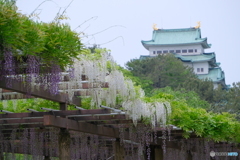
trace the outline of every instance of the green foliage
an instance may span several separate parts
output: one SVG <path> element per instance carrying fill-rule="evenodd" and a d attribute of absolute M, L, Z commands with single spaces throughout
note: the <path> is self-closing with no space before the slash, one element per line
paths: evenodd
<path fill-rule="evenodd" d="M 46 23 L 42 24 L 43 26 L 43 30 L 45 34 L 45 44 L 44 49 L 39 55 L 45 60 L 49 62 L 57 62 L 58 64 L 62 64 L 62 66 L 65 66 L 69 64 L 72 64 L 72 58 L 76 58 L 81 50 L 82 45 L 80 41 L 77 33 L 72 31 L 71 30 L 70 26 L 66 24 L 61 24 L 54 22 L 50 22 L 52 23 Z"/>
<path fill-rule="evenodd" d="M 226 110 L 232 113 L 235 112 L 239 114 L 240 112 L 240 82 L 236 82 L 238 83 L 233 83 L 233 85 L 228 91 L 227 90 L 228 94 L 225 94 L 225 101 L 227 100 L 228 103 L 227 104 L 225 108 L 228 109 Z"/>
<path fill-rule="evenodd" d="M 236 83 L 228 92 L 219 88 L 214 91 L 212 81 L 206 80 L 202 81 L 197 78 L 190 68 L 183 65 L 181 61 L 176 59 L 173 55 L 169 54 L 143 60 L 132 60 L 126 64 L 127 70 L 120 67 L 118 69 L 122 71 L 125 77 L 132 79 L 136 86 L 135 89 L 137 94 L 140 94 L 140 86 L 144 89 L 148 97 L 144 97 L 143 100 L 150 103 L 157 102 L 170 102 L 172 107 L 172 114 L 168 123 L 182 128 L 185 132 L 184 136 L 188 137 L 190 131 L 193 131 L 199 136 L 219 141 L 225 141 L 240 142 L 240 123 L 236 120 L 234 115 L 222 111 L 234 112 L 238 113 L 240 108 L 240 83 Z M 56 63 L 63 67 L 73 63 L 72 59 L 77 58 L 80 53 L 84 54 L 90 60 L 96 59 L 101 57 L 101 52 L 105 49 L 100 49 L 95 47 L 87 49 L 83 51 L 81 41 L 79 40 L 78 33 L 72 31 L 68 24 L 62 24 L 57 20 L 50 23 L 35 22 L 25 15 L 18 12 L 16 7 L 13 2 L 0 0 L 0 58 L 2 61 L 5 49 L 11 50 L 18 59 L 21 59 L 23 56 L 32 55 L 38 56 L 46 64 Z M 2 100 L 0 103 L 0 109 L 5 109 L 14 112 L 26 112 L 27 107 L 41 112 L 41 107 L 59 109 L 59 104 L 55 102 L 39 99 L 29 99 L 25 100 L 8 101 L 8 107 L 4 108 Z M 82 107 L 86 109 L 91 109 L 91 98 L 85 97 L 82 100 Z M 223 113 L 215 113 L 206 111 L 210 106 L 209 102 L 214 106 L 210 109 Z M 108 63 L 108 71 L 111 72 L 111 69 L 117 66 L 112 66 L 113 64 Z M 122 102 L 121 97 L 117 97 L 117 105 Z M 150 122 L 148 118 L 142 117 L 145 122 Z M 73 109 L 74 106 L 69 106 L 69 109 Z M 161 88 L 153 91 L 153 88 Z"/>
<path fill-rule="evenodd" d="M 170 102 L 172 109 L 172 114 L 168 119 L 168 123 L 180 127 L 184 132 L 183 137 L 188 138 L 191 132 L 195 132 L 197 136 L 217 141 L 221 141 L 240 142 L 240 122 L 236 121 L 235 115 L 226 112 L 218 113 L 208 112 L 206 109 L 210 107 L 209 103 L 201 99 L 196 93 L 192 91 L 188 92 L 183 89 L 180 91 L 174 91 L 169 87 L 158 89 L 154 90 L 151 96 L 145 97 L 143 100 L 146 102 L 150 103 L 158 101 L 159 102 Z M 151 122 L 150 120 L 144 117 L 142 119 L 146 124 Z"/>
<path fill-rule="evenodd" d="M 193 78 L 189 79 L 185 79 L 187 80 L 183 83 L 177 88 L 175 89 L 179 90 L 179 89 L 183 88 L 188 91 L 193 91 L 197 93 L 201 98 L 202 99 L 208 101 L 210 104 L 213 100 L 214 96 L 214 89 L 213 82 L 211 80 L 207 79 L 202 80 L 197 78 Z"/>
<path fill-rule="evenodd" d="M 84 54 L 86 59 L 87 58 L 89 60 L 97 60 L 101 58 L 102 58 L 103 54 L 101 53 L 107 53 L 111 50 L 109 50 L 105 48 L 94 48 L 94 50 L 90 48 L 85 48 L 82 54 L 83 56 Z"/>
<path fill-rule="evenodd" d="M 49 65 L 53 63 L 60 65 L 62 68 L 73 63 L 72 59 L 77 57 L 82 51 L 82 44 L 79 38 L 79 34 L 71 30 L 70 26 L 67 24 L 61 24 L 58 20 L 62 17 L 58 17 L 53 21 L 49 23 L 35 22 L 25 15 L 22 14 L 17 11 L 17 7 L 13 3 L 8 1 L 0 0 L 0 32 L 1 30 L 0 39 L 0 59 L 3 59 L 3 55 L 6 50 L 11 50 L 18 59 L 22 59 L 28 55 L 34 55 L 39 57 L 45 64 Z"/>
<path fill-rule="evenodd" d="M 170 101 L 175 97 L 173 95 L 166 93 L 162 92 L 158 92 L 160 93 L 157 93 L 150 97 L 145 97 L 142 99 L 146 102 L 150 103 L 155 102 L 159 102 Z"/>
<path fill-rule="evenodd" d="M 85 109 L 91 109 L 91 102 L 92 98 L 90 97 L 81 97 L 81 107 Z"/>
<path fill-rule="evenodd" d="M 150 95 L 150 93 L 153 89 L 153 85 L 152 87 L 153 82 L 151 80 L 145 79 L 139 78 L 141 77 L 134 76 L 132 72 L 123 68 L 123 67 L 118 66 L 118 68 L 123 74 L 125 78 L 127 78 L 131 79 L 134 83 L 134 85 L 138 86 L 142 86 L 141 87 L 145 92 L 146 95 Z"/>
<path fill-rule="evenodd" d="M 214 97 L 214 92 L 213 85 L 212 81 L 207 79 L 203 80 L 198 79 L 196 75 L 194 74 L 192 69 L 186 66 L 172 54 L 165 55 L 160 55 L 156 57 L 148 58 L 142 60 L 136 59 L 127 62 L 126 66 L 133 76 L 140 78 L 143 82 L 143 80 L 152 82 L 152 88 L 163 88 L 168 86 L 176 90 L 181 91 L 183 87 L 187 91 L 193 91 L 197 93 L 202 99 L 211 103 Z M 152 90 L 149 87 L 149 90 L 145 90 L 147 94 L 145 95 L 150 95 L 148 92 Z"/>
<path fill-rule="evenodd" d="M 17 10 L 16 6 L 12 3 L 1 0 L 0 3 L 0 29 L 1 33 L 0 35 L 1 53 L 3 49 L 3 44 L 6 45 L 8 45 L 8 47 L 13 47 L 15 46 L 11 44 L 17 44 L 21 42 L 18 42 L 22 39 L 23 35 L 18 33 L 21 33 L 21 28 L 18 27 L 22 24 L 22 19 L 19 18 L 23 16 L 15 11 Z"/>
<path fill-rule="evenodd" d="M 172 95 L 172 98 L 168 100 L 170 100 L 181 101 L 186 103 L 189 106 L 195 108 L 201 108 L 208 109 L 212 106 L 206 101 L 201 99 L 197 93 L 193 91 L 187 91 L 187 90 L 183 88 L 179 90 L 174 91 L 174 90 L 169 87 L 164 87 L 166 88 L 162 88 L 153 90 L 153 95 L 160 94 L 167 94 Z"/>
<path fill-rule="evenodd" d="M 97 51 L 100 47 L 98 45 L 94 44 L 93 46 L 88 47 L 88 49 L 90 52 L 91 53 L 96 53 Z"/>
<path fill-rule="evenodd" d="M 234 115 L 226 112 L 220 113 L 207 112 L 206 109 L 200 108 L 198 106 L 198 102 L 199 98 L 194 92 L 186 92 L 181 95 L 180 91 L 175 92 L 168 87 L 164 89 L 155 91 L 153 96 L 144 98 L 145 102 L 151 102 L 158 101 L 162 102 L 166 101 L 170 102 L 172 109 L 172 113 L 167 124 L 171 124 L 180 127 L 184 132 L 183 136 L 188 139 L 190 132 L 195 132 L 197 136 L 217 141 L 221 141 L 240 142 L 240 122 L 237 121 Z M 197 97 L 193 100 L 186 100 L 185 97 L 194 98 L 195 95 Z M 206 102 L 200 102 L 200 106 L 202 103 L 206 106 Z M 146 122 L 150 122 L 148 120 L 143 118 Z M 193 103 L 197 103 L 192 108 Z"/>
<path fill-rule="evenodd" d="M 162 88 L 168 86 L 175 88 L 182 84 L 188 79 L 192 78 L 196 78 L 195 74 L 191 71 L 193 70 L 188 67 L 183 65 L 183 63 L 179 60 L 175 58 L 172 54 L 169 54 L 165 55 L 160 55 L 156 57 L 143 59 L 144 60 L 135 59 L 128 62 L 126 64 L 127 69 L 132 72 L 133 75 L 145 80 L 151 80 L 153 83 L 153 87 L 156 88 Z"/>
<path fill-rule="evenodd" d="M 28 99 L 10 100 L 6 100 L 7 106 L 7 108 L 3 108 L 5 107 L 2 100 L 1 102 L 0 100 L 0 110 L 5 110 L 16 113 L 20 113 L 27 112 L 27 109 L 33 109 L 42 112 L 44 111 L 39 108 L 49 108 L 59 110 L 59 103 L 51 101 L 38 98 L 36 100 L 36 98 L 34 99 Z M 73 106 L 68 106 L 68 109 L 72 110 L 74 109 Z"/>
<path fill-rule="evenodd" d="M 236 82 L 238 83 L 233 83 L 232 87 L 228 90 L 222 89 L 221 86 L 214 90 L 214 98 L 212 102 L 212 106 L 211 110 L 214 112 L 227 112 L 236 114 L 238 116 L 236 116 L 239 121 L 240 117 L 240 82 Z"/>
<path fill-rule="evenodd" d="M 170 123 L 177 126 L 181 128 L 185 131 L 185 135 L 187 138 L 189 131 L 194 131 L 198 136 L 215 140 L 216 141 L 223 141 L 240 142 L 240 128 L 239 130 L 240 123 L 235 119 L 234 115 L 224 112 L 226 113 L 219 114 L 221 113 L 216 113 L 208 112 L 204 109 L 200 108 L 194 108 L 190 107 L 185 103 L 177 101 L 174 101 L 171 103 L 172 107 L 172 112 L 171 121 Z"/>
<path fill-rule="evenodd" d="M 230 90 L 223 89 L 221 85 L 216 89 L 214 89 L 213 82 L 208 79 L 201 80 L 197 78 L 191 70 L 183 65 L 183 63 L 178 60 L 172 55 L 161 55 L 161 56 L 139 60 L 138 59 L 132 60 L 126 64 L 127 68 L 129 71 L 128 75 L 130 75 L 135 79 L 140 79 L 141 82 L 146 81 L 152 82 L 152 87 L 156 89 L 161 87 L 160 91 L 171 94 L 181 100 L 185 99 L 186 103 L 190 106 L 196 108 L 204 108 L 211 111 L 216 112 L 227 112 L 237 114 L 236 118 L 240 120 L 240 83 L 234 83 L 232 88 L 228 89 Z M 148 86 L 148 90 L 144 89 L 146 93 L 146 95 L 151 96 L 152 92 L 152 88 Z M 172 90 L 166 89 L 161 89 L 167 86 L 172 87 Z"/>

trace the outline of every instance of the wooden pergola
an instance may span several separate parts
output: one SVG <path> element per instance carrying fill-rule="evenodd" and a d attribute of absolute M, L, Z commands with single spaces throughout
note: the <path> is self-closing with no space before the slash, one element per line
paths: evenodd
<path fill-rule="evenodd" d="M 0 140 L 2 141 L 2 145 L 0 145 L 0 160 L 4 160 L 4 153 L 34 154 L 36 155 L 43 156 L 45 160 L 49 160 L 52 157 L 57 157 L 61 160 L 70 160 L 73 148 L 70 147 L 73 142 L 76 146 L 80 138 L 81 142 L 81 133 L 89 134 L 86 141 L 94 139 L 94 135 L 97 135 L 101 141 L 105 143 L 102 148 L 109 149 L 109 157 L 104 159 L 111 159 L 120 160 L 129 159 L 126 154 L 123 143 L 128 143 L 132 149 L 130 154 L 136 154 L 137 152 L 138 142 L 133 140 L 134 135 L 129 131 L 134 127 L 132 121 L 127 114 L 123 114 L 107 107 L 100 109 L 93 109 L 85 110 L 80 107 L 76 107 L 76 110 L 67 110 L 67 105 L 70 103 L 76 106 L 81 106 L 81 100 L 78 96 L 82 94 L 79 90 L 75 92 L 72 100 L 69 99 L 67 94 L 62 92 L 56 95 L 50 94 L 47 90 L 41 89 L 31 88 L 31 95 L 29 96 L 29 89 L 20 81 L 12 80 L 12 85 L 6 85 L 10 77 L 2 77 L 0 84 L 0 88 L 2 88 L 2 99 L 13 99 L 15 94 L 22 94 L 21 98 L 41 98 L 53 101 L 59 103 L 59 110 L 55 110 L 50 108 L 42 108 L 45 112 L 38 112 L 30 108 L 24 113 L 12 113 L 5 110 L 0 111 L 4 113 L 0 115 Z M 193 154 L 199 152 L 196 146 L 186 149 L 182 152 L 185 141 L 182 136 L 183 131 L 176 127 L 172 126 L 169 133 L 165 128 L 154 128 L 152 132 L 148 133 L 150 138 L 148 146 L 138 158 L 144 160 L 149 158 L 153 160 L 174 159 L 168 154 L 172 149 L 175 153 L 184 154 L 184 159 L 193 160 Z M 44 144 L 41 144 L 42 148 L 38 148 L 39 152 L 33 151 L 36 146 L 27 141 L 34 141 L 33 137 L 41 137 L 41 134 L 45 135 Z M 198 139 L 200 144 L 203 139 L 196 136 L 193 131 L 188 140 Z M 233 146 L 232 144 L 224 144 L 227 146 L 233 151 L 237 151 L 237 146 Z M 220 151 L 225 149 L 223 145 L 214 143 L 215 147 L 218 147 Z M 145 126 L 144 122 L 138 121 L 138 128 L 141 132 L 141 126 Z M 50 138 L 52 133 L 56 133 L 59 135 L 55 138 L 55 142 Z M 210 159 L 209 154 L 210 151 L 201 151 L 201 154 L 203 154 Z M 85 84 L 82 89 L 88 89 L 89 84 Z M 102 159 L 96 153 L 95 159 Z M 103 86 L 107 87 L 107 83 L 103 83 Z M 23 144 L 24 142 L 24 138 L 28 145 Z M 53 144 L 51 144 L 57 142 L 58 147 Z M 73 154 L 77 154 L 77 148 Z M 91 145 L 89 141 L 85 144 Z M 94 148 L 91 154 L 94 155 Z M 30 149 L 29 145 L 34 145 Z M 36 140 L 38 144 L 41 141 Z M 94 147 L 98 143 L 94 143 Z M 5 96 L 7 95 L 14 95 L 12 96 Z M 34 136 L 32 134 L 34 131 Z"/>

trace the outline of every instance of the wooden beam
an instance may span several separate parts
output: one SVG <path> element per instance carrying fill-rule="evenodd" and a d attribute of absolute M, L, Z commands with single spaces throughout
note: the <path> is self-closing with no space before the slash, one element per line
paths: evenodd
<path fill-rule="evenodd" d="M 92 123 L 96 123 L 98 125 L 107 125 L 112 124 L 116 125 L 121 124 L 131 124 L 134 122 L 131 120 L 124 120 L 120 119 L 122 120 L 114 120 L 100 121 L 96 121 Z M 139 121 L 138 124 L 143 122 Z"/>
<path fill-rule="evenodd" d="M 31 123 L 29 124 L 34 123 L 42 123 L 43 122 L 43 118 L 37 118 L 33 119 L 20 119 L 6 120 L 0 120 L 0 124 L 2 125 L 17 124 L 27 124 Z"/>
<path fill-rule="evenodd" d="M 0 126 L 0 130 L 9 130 L 18 129 L 19 130 L 21 128 L 42 128 L 46 127 L 42 124 L 18 124 L 16 125 L 2 125 Z"/>
<path fill-rule="evenodd" d="M 81 121 L 96 121 L 111 120 L 124 120 L 128 117 L 125 115 L 108 115 L 100 116 L 102 115 L 98 115 L 94 116 L 88 116 L 84 117 L 86 116 L 82 117 L 75 117 L 74 120 Z"/>
<path fill-rule="evenodd" d="M 7 85 L 7 80 L 8 82 L 10 78 L 2 77 L 0 83 L 0 88 L 6 89 L 14 91 L 28 95 L 29 93 L 32 96 L 49 100 L 62 103 L 74 104 L 75 105 L 80 106 L 81 103 L 80 98 L 75 97 L 71 100 L 69 100 L 68 95 L 64 93 L 62 93 L 55 95 L 50 94 L 50 92 L 42 88 L 38 88 L 38 89 L 34 87 L 28 88 L 23 82 L 15 80 L 12 80 L 11 86 Z M 70 102 L 71 101 L 73 102 Z"/>
<path fill-rule="evenodd" d="M 5 120 L 12 119 L 19 119 L 26 118 L 37 117 L 41 117 L 45 115 L 65 116 L 76 116 L 90 114 L 88 115 L 97 114 L 107 114 L 111 112 L 110 110 L 104 109 L 93 109 L 91 110 L 75 110 L 59 111 L 41 112 L 36 112 L 16 113 L 0 114 L 0 120 L 7 119 Z"/>
<path fill-rule="evenodd" d="M 28 96 L 21 93 L 15 92 L 9 92 L 6 94 L 7 93 L 2 93 L 2 100 L 12 100 L 21 99 L 25 99 L 36 98 L 32 96 Z"/>
<path fill-rule="evenodd" d="M 115 128 L 111 128 L 107 127 L 99 126 L 92 124 L 84 122 L 77 122 L 77 121 L 64 118 L 52 116 L 53 115 L 44 115 L 44 125 L 47 126 L 51 126 L 55 127 L 64 128 L 71 130 L 93 134 L 109 137 L 119 138 L 119 130 Z M 125 136 L 127 140 L 128 138 L 128 134 L 126 134 Z"/>

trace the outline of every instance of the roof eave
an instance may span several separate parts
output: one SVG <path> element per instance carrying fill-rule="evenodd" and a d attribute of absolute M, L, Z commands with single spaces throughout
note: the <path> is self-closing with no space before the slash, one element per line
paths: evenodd
<path fill-rule="evenodd" d="M 145 49 L 149 50 L 149 48 L 150 46 L 144 42 L 150 42 L 148 41 L 141 41 L 142 45 L 146 48 Z"/>
<path fill-rule="evenodd" d="M 143 46 L 144 45 L 148 45 L 149 47 L 154 46 L 169 46 L 180 45 L 178 46 L 183 45 L 189 45 L 198 44 L 202 44 L 202 42 L 198 42 L 188 43 L 182 43 L 168 44 L 147 44 L 144 42 L 151 42 L 149 41 L 142 41 Z"/>
<path fill-rule="evenodd" d="M 215 60 L 215 53 L 213 57 L 209 57 L 207 60 L 207 58 L 203 60 L 201 60 L 187 59 L 188 60 L 184 59 L 186 60 L 182 59 L 182 56 L 178 55 L 175 54 L 176 57 L 180 59 L 184 62 L 213 62 L 214 64 Z M 188 58 L 188 56 L 184 57 L 187 58 Z M 197 54 L 196 56 L 198 56 Z"/>
<path fill-rule="evenodd" d="M 181 60 L 183 62 L 193 62 L 190 60 L 185 60 L 180 57 L 175 57 Z"/>
<path fill-rule="evenodd" d="M 211 48 L 211 44 L 208 44 L 207 42 L 207 38 L 202 38 L 201 41 L 202 39 L 201 44 L 204 49 Z"/>

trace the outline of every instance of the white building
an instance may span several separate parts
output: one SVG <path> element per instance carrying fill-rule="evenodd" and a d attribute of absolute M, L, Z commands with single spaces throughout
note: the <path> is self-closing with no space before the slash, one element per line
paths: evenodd
<path fill-rule="evenodd" d="M 220 63 L 216 63 L 216 57 L 214 52 L 210 53 L 205 53 L 205 49 L 211 48 L 211 44 L 207 44 L 207 38 L 201 38 L 201 32 L 200 28 L 185 28 L 183 29 L 157 29 L 153 31 L 152 40 L 146 41 L 142 41 L 143 46 L 149 51 L 149 56 L 142 56 L 139 58 L 151 57 L 166 53 L 171 53 L 181 60 L 185 64 L 193 68 L 195 73 L 197 74 L 200 79 L 205 79 L 207 78 L 212 80 L 215 88 L 220 84 L 225 88 L 226 88 L 224 72 L 221 70 Z"/>

